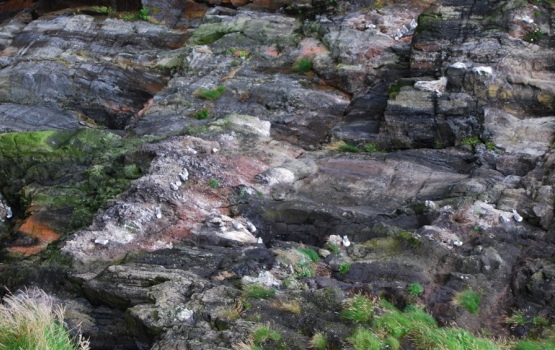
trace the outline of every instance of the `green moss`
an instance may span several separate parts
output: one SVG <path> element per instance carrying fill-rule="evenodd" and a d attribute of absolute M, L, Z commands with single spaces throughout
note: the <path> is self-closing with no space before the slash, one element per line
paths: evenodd
<path fill-rule="evenodd" d="M 224 86 L 217 86 L 216 88 L 212 89 L 207 89 L 201 88 L 197 90 L 193 93 L 194 96 L 201 99 L 210 100 L 215 100 L 219 98 L 226 90 Z"/>
<path fill-rule="evenodd" d="M 472 147 L 480 143 L 481 143 L 481 141 L 479 137 L 475 136 L 475 137 L 464 138 L 460 141 L 460 145 L 468 146 L 472 146 Z"/>
<path fill-rule="evenodd" d="M 8 201 L 15 204 L 23 211 L 32 204 L 37 210 L 68 213 L 62 216 L 56 214 L 56 227 L 66 229 L 62 234 L 68 233 L 91 223 L 93 216 L 104 203 L 128 188 L 132 179 L 141 177 L 141 164 L 126 160 L 128 156 L 132 155 L 134 147 L 142 141 L 135 140 L 125 140 L 114 134 L 104 131 L 92 129 L 83 129 L 70 131 L 48 131 L 0 134 L 0 185 Z"/>

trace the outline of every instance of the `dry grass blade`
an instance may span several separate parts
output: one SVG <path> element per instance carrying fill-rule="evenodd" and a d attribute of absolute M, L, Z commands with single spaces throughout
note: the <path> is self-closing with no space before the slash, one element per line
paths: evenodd
<path fill-rule="evenodd" d="M 4 298 L 4 304 L 0 304 L 0 349 L 46 349 L 69 350 L 89 350 L 89 342 L 79 337 L 73 341 L 64 326 L 64 310 L 62 306 L 54 304 L 53 299 L 43 291 L 38 289 L 32 289 L 14 295 L 10 295 Z"/>

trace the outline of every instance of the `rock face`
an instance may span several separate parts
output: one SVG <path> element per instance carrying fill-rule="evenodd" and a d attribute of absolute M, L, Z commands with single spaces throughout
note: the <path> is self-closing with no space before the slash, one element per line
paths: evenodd
<path fill-rule="evenodd" d="M 472 332 L 488 331 L 507 336 L 542 335 L 538 320 L 554 318 L 553 287 L 555 241 L 552 237 L 555 194 L 553 187 L 555 105 L 553 23 L 552 4 L 504 1 L 397 1 L 380 8 L 368 1 L 257 1 L 145 1 L 87 3 L 53 12 L 49 2 L 37 4 L 33 12 L 19 11 L 29 5 L 4 0 L 0 20 L 0 198 L 0 286 L 11 290 L 36 283 L 62 298 L 68 310 L 67 322 L 91 338 L 92 349 L 227 349 L 254 346 L 252 333 L 267 322 L 283 336 L 258 342 L 268 348 L 307 349 L 314 334 L 323 333 L 333 349 L 349 348 L 354 324 L 339 315 L 354 294 L 381 295 L 399 308 L 418 302 L 442 325 L 456 325 Z M 460 296 L 472 290 L 482 297 L 476 313 L 460 305 Z M 522 315 L 525 321 L 512 327 L 501 315 Z M 144 6 L 149 17 L 135 11 Z M 331 245 L 329 236 L 341 238 Z"/>

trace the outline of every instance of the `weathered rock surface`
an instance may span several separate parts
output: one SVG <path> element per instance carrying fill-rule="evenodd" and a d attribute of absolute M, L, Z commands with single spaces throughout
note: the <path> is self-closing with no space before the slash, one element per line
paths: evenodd
<path fill-rule="evenodd" d="M 0 23 L 0 151 L 0 236 L 3 246 L 0 285 L 13 289 L 36 282 L 66 301 L 69 325 L 81 324 L 94 349 L 228 349 L 246 344 L 257 325 L 268 323 L 283 334 L 281 340 L 267 340 L 267 348 L 306 349 L 313 334 L 324 332 L 332 349 L 349 348 L 353 325 L 340 317 L 342 305 L 353 293 L 382 294 L 400 308 L 418 300 L 443 325 L 457 325 L 471 331 L 520 336 L 537 330 L 533 317 L 554 318 L 553 287 L 555 242 L 553 238 L 554 182 L 553 126 L 555 115 L 553 5 L 505 1 L 437 1 L 428 8 L 429 2 L 399 1 L 376 10 L 368 1 L 288 1 L 144 1 L 140 4 L 149 10 L 150 21 L 123 21 L 124 13 L 104 13 L 98 8 L 68 9 L 51 13 L 43 5 L 33 15 L 23 12 Z M 457 296 L 468 288 L 481 294 L 480 310 L 472 314 L 456 302 Z M 254 284 L 275 288 L 277 292 L 267 300 L 248 297 L 248 287 Z M 527 317 L 519 332 L 507 325 L 502 315 L 524 313 Z M 420 296 L 409 295 L 407 287 L 416 282 L 425 290 Z M 331 234 L 341 238 L 335 246 L 327 243 Z M 401 33 L 418 16 L 418 26 Z M 309 256 L 308 248 L 320 252 L 320 259 Z M 284 304 L 300 306 L 292 312 Z M 110 4 L 120 11 L 123 2 Z"/>

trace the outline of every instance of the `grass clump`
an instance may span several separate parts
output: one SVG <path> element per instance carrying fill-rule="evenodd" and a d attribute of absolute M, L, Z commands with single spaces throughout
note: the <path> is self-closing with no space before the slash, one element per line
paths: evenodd
<path fill-rule="evenodd" d="M 52 299 L 45 293 L 38 289 L 32 293 L 34 297 L 27 291 L 17 296 L 11 295 L 4 298 L 4 304 L 0 304 L 0 349 L 24 349 L 28 350 L 41 349 L 64 350 L 89 350 L 89 342 L 79 337 L 74 340 L 65 328 L 63 323 L 64 311 L 62 307 L 53 305 Z"/>
<path fill-rule="evenodd" d="M 422 285 L 418 283 L 413 283 L 409 285 L 408 284 L 407 290 L 408 294 L 415 297 L 419 297 L 424 291 L 424 289 Z"/>
<path fill-rule="evenodd" d="M 306 73 L 312 70 L 313 66 L 312 61 L 306 58 L 300 58 L 293 66 L 294 71 L 298 72 L 299 73 Z"/>
<path fill-rule="evenodd" d="M 374 301 L 367 297 L 362 295 L 356 295 L 352 300 L 345 305 L 341 314 L 341 318 L 349 320 L 355 323 L 368 323 L 372 319 L 374 306 Z"/>
<path fill-rule="evenodd" d="M 262 299 L 266 299 L 270 297 L 275 295 L 275 289 L 269 288 L 267 288 L 261 285 L 257 284 L 248 284 L 243 287 L 243 290 L 248 297 Z"/>
<path fill-rule="evenodd" d="M 377 145 L 376 145 L 373 143 L 367 143 L 363 145 L 363 151 L 366 152 L 371 153 L 380 152 L 380 150 Z"/>
<path fill-rule="evenodd" d="M 314 274 L 314 269 L 311 263 L 301 262 L 299 262 L 295 264 L 295 269 L 296 273 L 295 276 L 296 278 L 300 278 L 304 277 L 309 278 L 313 276 Z"/>
<path fill-rule="evenodd" d="M 262 325 L 258 327 L 253 331 L 252 336 L 253 340 L 255 344 L 260 344 L 265 342 L 269 340 L 279 341 L 281 339 L 281 335 L 282 334 L 277 331 L 272 330 L 268 324 L 264 325 Z"/>
<path fill-rule="evenodd" d="M 218 315 L 218 316 L 231 320 L 235 320 L 239 318 L 246 307 L 245 306 L 242 300 L 238 299 L 239 300 L 236 300 L 234 304 L 222 310 Z"/>
<path fill-rule="evenodd" d="M 475 313 L 478 312 L 481 299 L 479 295 L 471 289 L 468 289 L 463 291 L 456 294 L 455 299 L 456 304 L 461 306 L 471 313 Z"/>
<path fill-rule="evenodd" d="M 194 96 L 198 98 L 206 100 L 210 100 L 212 101 L 218 99 L 226 90 L 227 89 L 223 86 L 218 86 L 213 89 L 208 89 L 202 88 L 198 89 L 193 92 L 193 96 Z"/>
<path fill-rule="evenodd" d="M 380 350 L 381 346 L 381 343 L 377 336 L 373 334 L 370 330 L 363 328 L 357 328 L 355 332 L 352 337 L 348 338 L 348 340 L 353 346 L 355 350 Z"/>
<path fill-rule="evenodd" d="M 275 309 L 287 312 L 294 314 L 300 314 L 301 312 L 301 307 L 300 303 L 296 300 L 288 301 L 278 300 L 273 301 L 270 306 Z"/>
<path fill-rule="evenodd" d="M 470 146 L 472 147 L 476 145 L 481 143 L 481 141 L 479 137 L 475 136 L 475 137 L 464 138 L 460 141 L 460 145 L 466 146 Z"/>
<path fill-rule="evenodd" d="M 311 338 L 309 342 L 309 347 L 318 350 L 324 350 L 326 349 L 328 344 L 326 336 L 322 333 L 320 332 L 316 332 Z"/>
<path fill-rule="evenodd" d="M 299 248 L 298 251 L 311 261 L 313 262 L 317 262 L 319 261 L 319 257 L 317 252 L 314 250 L 310 248 Z"/>
<path fill-rule="evenodd" d="M 345 152 L 358 153 L 360 150 L 354 145 L 346 143 L 343 143 L 339 145 L 337 149 L 342 152 Z"/>
<path fill-rule="evenodd" d="M 326 248 L 330 250 L 331 252 L 335 254 L 339 254 L 340 253 L 340 249 L 335 243 L 329 242 L 326 244 Z"/>
<path fill-rule="evenodd" d="M 422 350 L 433 349 L 466 350 L 470 349 L 479 350 L 497 350 L 503 348 L 489 339 L 478 338 L 464 330 L 456 328 L 439 328 L 433 317 L 420 308 L 413 306 L 407 307 L 403 313 L 389 303 L 385 302 L 380 302 L 381 314 L 374 319 L 372 323 L 372 330 L 378 335 L 382 345 L 391 344 L 389 348 L 395 350 L 402 339 L 409 339 L 414 346 L 414 349 Z"/>
<path fill-rule="evenodd" d="M 219 187 L 219 182 L 215 179 L 210 179 L 209 182 L 210 187 L 214 188 L 215 189 Z"/>
<path fill-rule="evenodd" d="M 139 20 L 148 21 L 150 20 L 149 11 L 147 8 L 141 8 L 138 12 L 129 14 L 123 17 L 123 20 L 128 21 L 134 21 Z"/>
<path fill-rule="evenodd" d="M 339 273 L 341 274 L 345 274 L 349 272 L 350 268 L 350 264 L 346 263 L 340 263 L 339 269 Z"/>
<path fill-rule="evenodd" d="M 196 119 L 201 120 L 207 119 L 210 115 L 210 110 L 204 108 L 199 110 L 194 115 Z"/>
<path fill-rule="evenodd" d="M 523 40 L 527 42 L 532 43 L 539 42 L 543 36 L 543 32 L 538 28 L 533 29 L 535 30 L 530 31 L 524 35 Z"/>

